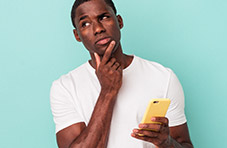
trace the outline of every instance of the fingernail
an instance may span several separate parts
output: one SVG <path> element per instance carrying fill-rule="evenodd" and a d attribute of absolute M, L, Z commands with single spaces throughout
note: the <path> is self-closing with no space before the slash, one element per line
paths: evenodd
<path fill-rule="evenodd" d="M 114 39 L 112 42 L 111 40 L 111 44 L 114 45 L 115 43 Z"/>
<path fill-rule="evenodd" d="M 135 134 L 133 133 L 131 133 L 131 136 L 135 137 Z"/>
<path fill-rule="evenodd" d="M 154 121 L 157 119 L 154 117 L 152 117 L 151 120 Z"/>
<path fill-rule="evenodd" d="M 140 124 L 139 127 L 142 128 L 147 128 L 149 126 L 145 124 Z"/>

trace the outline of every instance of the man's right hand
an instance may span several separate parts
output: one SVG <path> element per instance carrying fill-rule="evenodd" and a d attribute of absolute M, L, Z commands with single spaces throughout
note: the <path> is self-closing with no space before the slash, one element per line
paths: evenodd
<path fill-rule="evenodd" d="M 122 84 L 122 66 L 117 62 L 115 58 L 111 58 L 111 54 L 113 49 L 114 49 L 116 43 L 114 42 L 116 41 L 112 41 L 107 48 L 104 54 L 102 60 L 100 57 L 97 53 L 94 53 L 94 54 L 96 61 L 96 74 L 99 80 L 101 87 L 101 89 L 106 91 L 109 92 L 113 92 L 118 93 L 119 90 Z"/>
<path fill-rule="evenodd" d="M 76 123 L 62 130 L 57 133 L 57 139 L 59 148 L 74 148 L 89 147 L 95 148 L 106 147 L 108 139 L 109 132 L 112 116 L 115 100 L 122 83 L 122 69 L 121 65 L 117 62 L 115 58 L 111 58 L 111 54 L 113 50 L 115 45 L 115 41 L 112 41 L 106 50 L 101 60 L 100 56 L 96 53 L 94 54 L 96 62 L 96 74 L 99 80 L 101 87 L 101 91 L 100 93 L 89 122 L 86 126 L 84 122 Z"/>

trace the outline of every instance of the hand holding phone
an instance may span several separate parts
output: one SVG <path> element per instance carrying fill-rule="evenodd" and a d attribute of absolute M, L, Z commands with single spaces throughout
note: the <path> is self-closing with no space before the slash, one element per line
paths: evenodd
<path fill-rule="evenodd" d="M 152 99 L 149 103 L 144 114 L 143 118 L 141 122 L 141 124 L 147 123 L 148 125 L 149 123 L 162 124 L 159 122 L 155 122 L 151 120 L 153 116 L 154 117 L 165 117 L 167 111 L 170 104 L 170 99 L 166 98 L 159 98 L 157 99 Z M 142 129 L 145 130 L 150 130 L 148 129 Z"/>

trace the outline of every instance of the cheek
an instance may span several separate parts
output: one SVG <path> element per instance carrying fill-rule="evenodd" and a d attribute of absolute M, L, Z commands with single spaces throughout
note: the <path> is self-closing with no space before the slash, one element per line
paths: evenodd
<path fill-rule="evenodd" d="M 80 32 L 80 37 L 82 41 L 86 41 L 89 40 L 90 34 L 89 35 L 90 31 L 89 30 L 85 30 Z"/>
<path fill-rule="evenodd" d="M 120 40 L 121 36 L 120 30 L 115 29 L 118 30 L 113 32 L 114 37 L 116 40 Z"/>
<path fill-rule="evenodd" d="M 93 47 L 94 48 L 90 41 L 85 39 L 83 42 L 84 47 L 89 51 L 92 51 Z"/>
<path fill-rule="evenodd" d="M 90 31 L 83 31 L 82 33 L 81 31 L 80 38 L 86 48 L 91 48 L 89 47 L 93 45 L 93 43 L 92 45 L 93 41 L 91 37 L 93 36 L 90 34 Z"/>
<path fill-rule="evenodd" d="M 118 23 L 115 23 L 113 27 L 112 28 L 112 34 L 114 35 L 115 39 L 119 40 L 121 35 L 120 30 L 120 26 L 119 28 Z"/>

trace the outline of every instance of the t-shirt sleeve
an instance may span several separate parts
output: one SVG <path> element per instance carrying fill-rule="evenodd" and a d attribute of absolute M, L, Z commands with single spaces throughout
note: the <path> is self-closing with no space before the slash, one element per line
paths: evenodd
<path fill-rule="evenodd" d="M 172 70 L 169 69 L 170 73 L 169 83 L 168 86 L 166 94 L 166 98 L 169 98 L 171 101 L 166 117 L 169 119 L 169 126 L 171 127 L 181 125 L 185 123 L 186 121 L 186 119 L 184 109 L 185 105 L 184 100 L 184 94 L 183 89 L 177 77 Z"/>
<path fill-rule="evenodd" d="M 54 120 L 56 127 L 56 133 L 65 128 L 73 124 L 81 122 L 84 122 L 83 119 L 79 113 L 76 106 L 72 96 L 68 90 L 63 84 L 61 81 L 62 80 L 57 80 L 53 82 L 50 93 L 50 100 L 51 108 Z"/>

